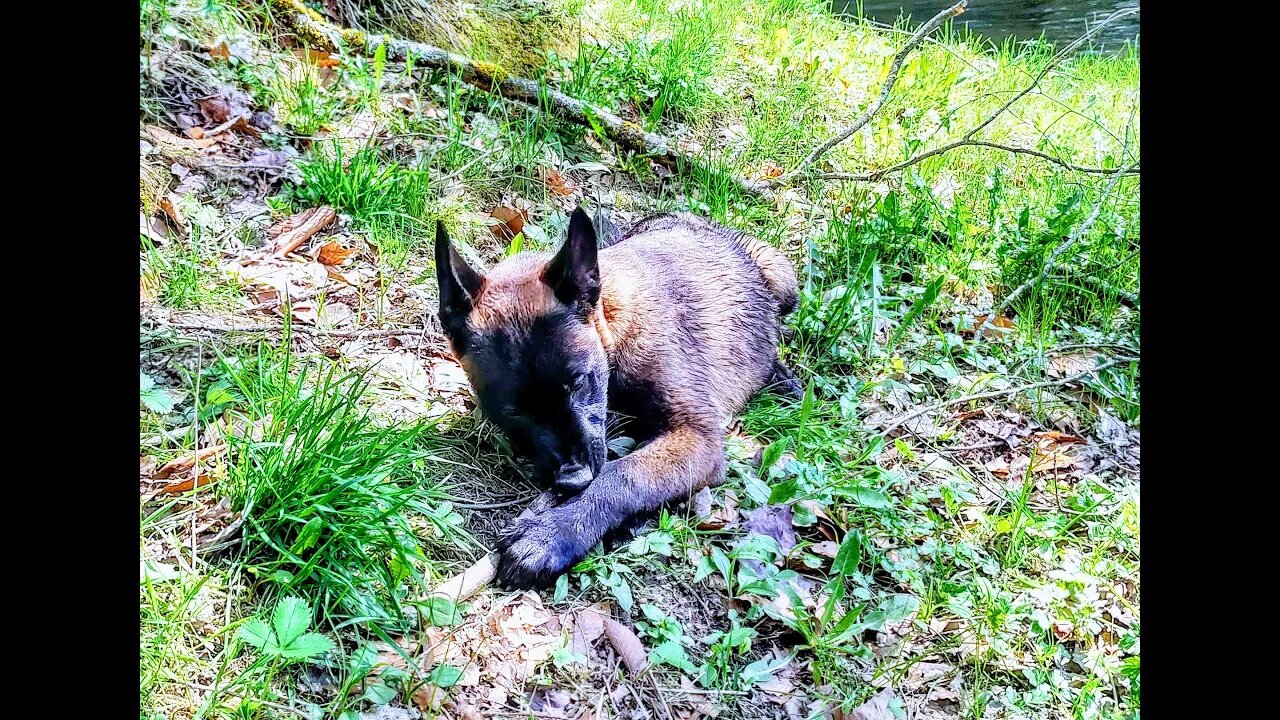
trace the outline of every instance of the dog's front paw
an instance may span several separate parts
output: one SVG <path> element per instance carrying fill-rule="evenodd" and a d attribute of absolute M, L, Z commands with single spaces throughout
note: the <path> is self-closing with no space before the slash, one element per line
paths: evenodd
<path fill-rule="evenodd" d="M 499 543 L 500 558 L 496 575 L 497 584 L 507 589 L 518 590 L 549 587 L 557 578 L 585 556 L 587 549 L 568 520 L 568 514 L 553 510 L 543 514 L 518 520 L 510 526 Z"/>

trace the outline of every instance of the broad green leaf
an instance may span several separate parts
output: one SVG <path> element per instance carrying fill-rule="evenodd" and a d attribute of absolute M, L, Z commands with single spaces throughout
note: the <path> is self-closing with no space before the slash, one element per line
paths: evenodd
<path fill-rule="evenodd" d="M 707 556 L 703 556 L 700 560 L 696 570 L 693 582 L 695 583 L 699 582 L 715 572 L 715 567 L 712 562 L 711 558 Z"/>
<path fill-rule="evenodd" d="M 140 372 L 140 391 L 144 393 L 154 387 L 155 383 L 154 379 L 148 375 Z"/>
<path fill-rule="evenodd" d="M 461 615 L 456 605 L 449 598 L 434 596 L 425 601 L 423 608 L 426 622 L 429 626 L 452 627 L 460 622 Z"/>
<path fill-rule="evenodd" d="M 666 641 L 655 648 L 649 655 L 650 663 L 670 665 L 690 674 L 695 674 L 698 668 L 689 661 L 684 647 L 678 641 Z"/>
<path fill-rule="evenodd" d="M 662 531 L 655 531 L 648 535 L 648 541 L 649 549 L 661 555 L 669 557 L 673 554 L 672 545 L 672 538 L 669 533 Z"/>
<path fill-rule="evenodd" d="M 741 677 L 753 685 L 770 680 L 777 671 L 788 664 L 791 660 L 791 656 L 785 656 L 778 658 L 772 658 L 767 657 L 749 664 L 742 670 Z"/>
<path fill-rule="evenodd" d="M 919 599 L 914 596 L 905 594 L 893 594 L 883 599 L 876 610 L 868 613 L 865 624 L 868 629 L 879 631 L 888 623 L 901 621 L 911 616 L 919 608 Z"/>
<path fill-rule="evenodd" d="M 431 683 L 441 688 L 449 688 L 455 685 L 461 678 L 463 671 L 456 667 L 448 665 L 440 665 L 433 669 L 426 677 L 426 681 Z"/>
<path fill-rule="evenodd" d="M 832 572 L 846 576 L 853 574 L 857 571 L 861 556 L 861 532 L 855 529 L 851 529 L 846 534 L 838 550 L 832 565 Z"/>
<path fill-rule="evenodd" d="M 883 509 L 891 506 L 891 502 L 889 498 L 880 492 L 866 488 L 855 488 L 846 489 L 844 493 L 856 502 L 857 504 L 872 508 Z"/>
<path fill-rule="evenodd" d="M 509 257 L 521 252 L 524 246 L 525 238 L 523 232 L 515 234 L 505 251 L 505 255 Z"/>
<path fill-rule="evenodd" d="M 719 571 L 725 581 L 728 587 L 732 581 L 729 558 L 717 546 L 712 546 L 710 555 L 711 561 L 717 571 Z"/>
<path fill-rule="evenodd" d="M 298 535 L 294 542 L 290 547 L 290 552 L 296 554 L 300 553 L 314 546 L 321 534 L 324 525 L 324 521 L 322 517 L 317 516 L 308 521 Z"/>
<path fill-rule="evenodd" d="M 792 523 L 794 527 L 809 527 L 815 525 L 817 521 L 817 517 L 807 503 L 795 503 L 792 507 L 793 514 Z"/>
<path fill-rule="evenodd" d="M 397 695 L 397 691 L 381 682 L 377 682 L 368 686 L 360 699 L 367 700 L 377 705 L 385 705 L 395 699 Z"/>
<path fill-rule="evenodd" d="M 314 633 L 308 633 L 295 638 L 292 642 L 282 648 L 281 656 L 290 659 L 302 659 L 316 657 L 333 649 L 333 642 L 327 637 Z"/>
<path fill-rule="evenodd" d="M 621 608 L 625 611 L 629 612 L 633 605 L 633 598 L 632 591 L 628 583 L 620 577 L 616 576 L 618 581 L 610 586 L 611 592 L 618 601 Z"/>
<path fill-rule="evenodd" d="M 567 597 L 569 577 L 568 574 L 563 574 L 557 579 L 554 591 L 553 602 L 558 603 L 564 601 Z"/>
<path fill-rule="evenodd" d="M 264 621 L 255 618 L 248 621 L 238 630 L 237 637 L 241 640 L 260 650 L 272 655 L 278 654 L 278 646 L 275 635 Z"/>
<path fill-rule="evenodd" d="M 307 631 L 311 624 L 312 619 L 310 606 L 304 600 L 293 596 L 285 598 L 279 602 L 273 616 L 273 624 L 278 642 L 283 647 L 287 647 L 297 638 Z"/>
<path fill-rule="evenodd" d="M 793 478 L 776 485 L 772 489 L 768 501 L 769 504 L 780 504 L 787 503 L 798 495 L 800 491 L 800 485 L 798 480 Z"/>
<path fill-rule="evenodd" d="M 172 395 L 168 391 L 158 388 L 150 388 L 142 391 L 140 395 L 140 401 L 147 409 L 157 413 L 166 414 L 172 411 L 175 405 L 175 401 Z"/>
<path fill-rule="evenodd" d="M 762 453 L 761 465 L 760 470 L 761 474 L 767 474 L 768 470 L 778 461 L 787 448 L 788 438 L 782 438 L 775 441 L 766 447 Z"/>

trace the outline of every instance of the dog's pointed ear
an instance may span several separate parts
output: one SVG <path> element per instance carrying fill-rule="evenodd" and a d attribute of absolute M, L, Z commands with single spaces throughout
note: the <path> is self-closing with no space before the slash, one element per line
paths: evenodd
<path fill-rule="evenodd" d="M 559 300 L 567 305 L 577 304 L 580 310 L 593 309 L 600 295 L 600 279 L 597 252 L 597 234 L 588 215 L 579 207 L 572 214 L 565 243 L 548 265 L 541 279 L 551 288 Z"/>
<path fill-rule="evenodd" d="M 474 300 L 482 285 L 483 276 L 469 266 L 452 244 L 442 222 L 438 220 L 435 243 L 435 253 L 436 271 L 439 288 L 439 315 L 442 326 L 449 338 L 460 346 L 464 346 L 465 321 L 473 306 Z"/>

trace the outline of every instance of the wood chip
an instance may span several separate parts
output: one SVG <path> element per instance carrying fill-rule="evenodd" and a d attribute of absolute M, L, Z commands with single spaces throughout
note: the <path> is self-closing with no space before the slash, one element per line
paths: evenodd
<path fill-rule="evenodd" d="M 330 206 L 322 206 L 318 208 L 310 208 L 286 220 L 279 228 L 279 233 L 276 239 L 277 248 L 275 254 L 279 258 L 283 258 L 336 219 L 336 212 Z"/>

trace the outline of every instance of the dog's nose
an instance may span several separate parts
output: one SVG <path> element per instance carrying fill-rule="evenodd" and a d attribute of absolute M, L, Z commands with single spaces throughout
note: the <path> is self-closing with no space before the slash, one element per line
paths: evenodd
<path fill-rule="evenodd" d="M 555 485 L 562 490 L 579 491 L 586 488 L 594 478 L 591 469 L 577 463 L 562 465 L 555 481 Z"/>

